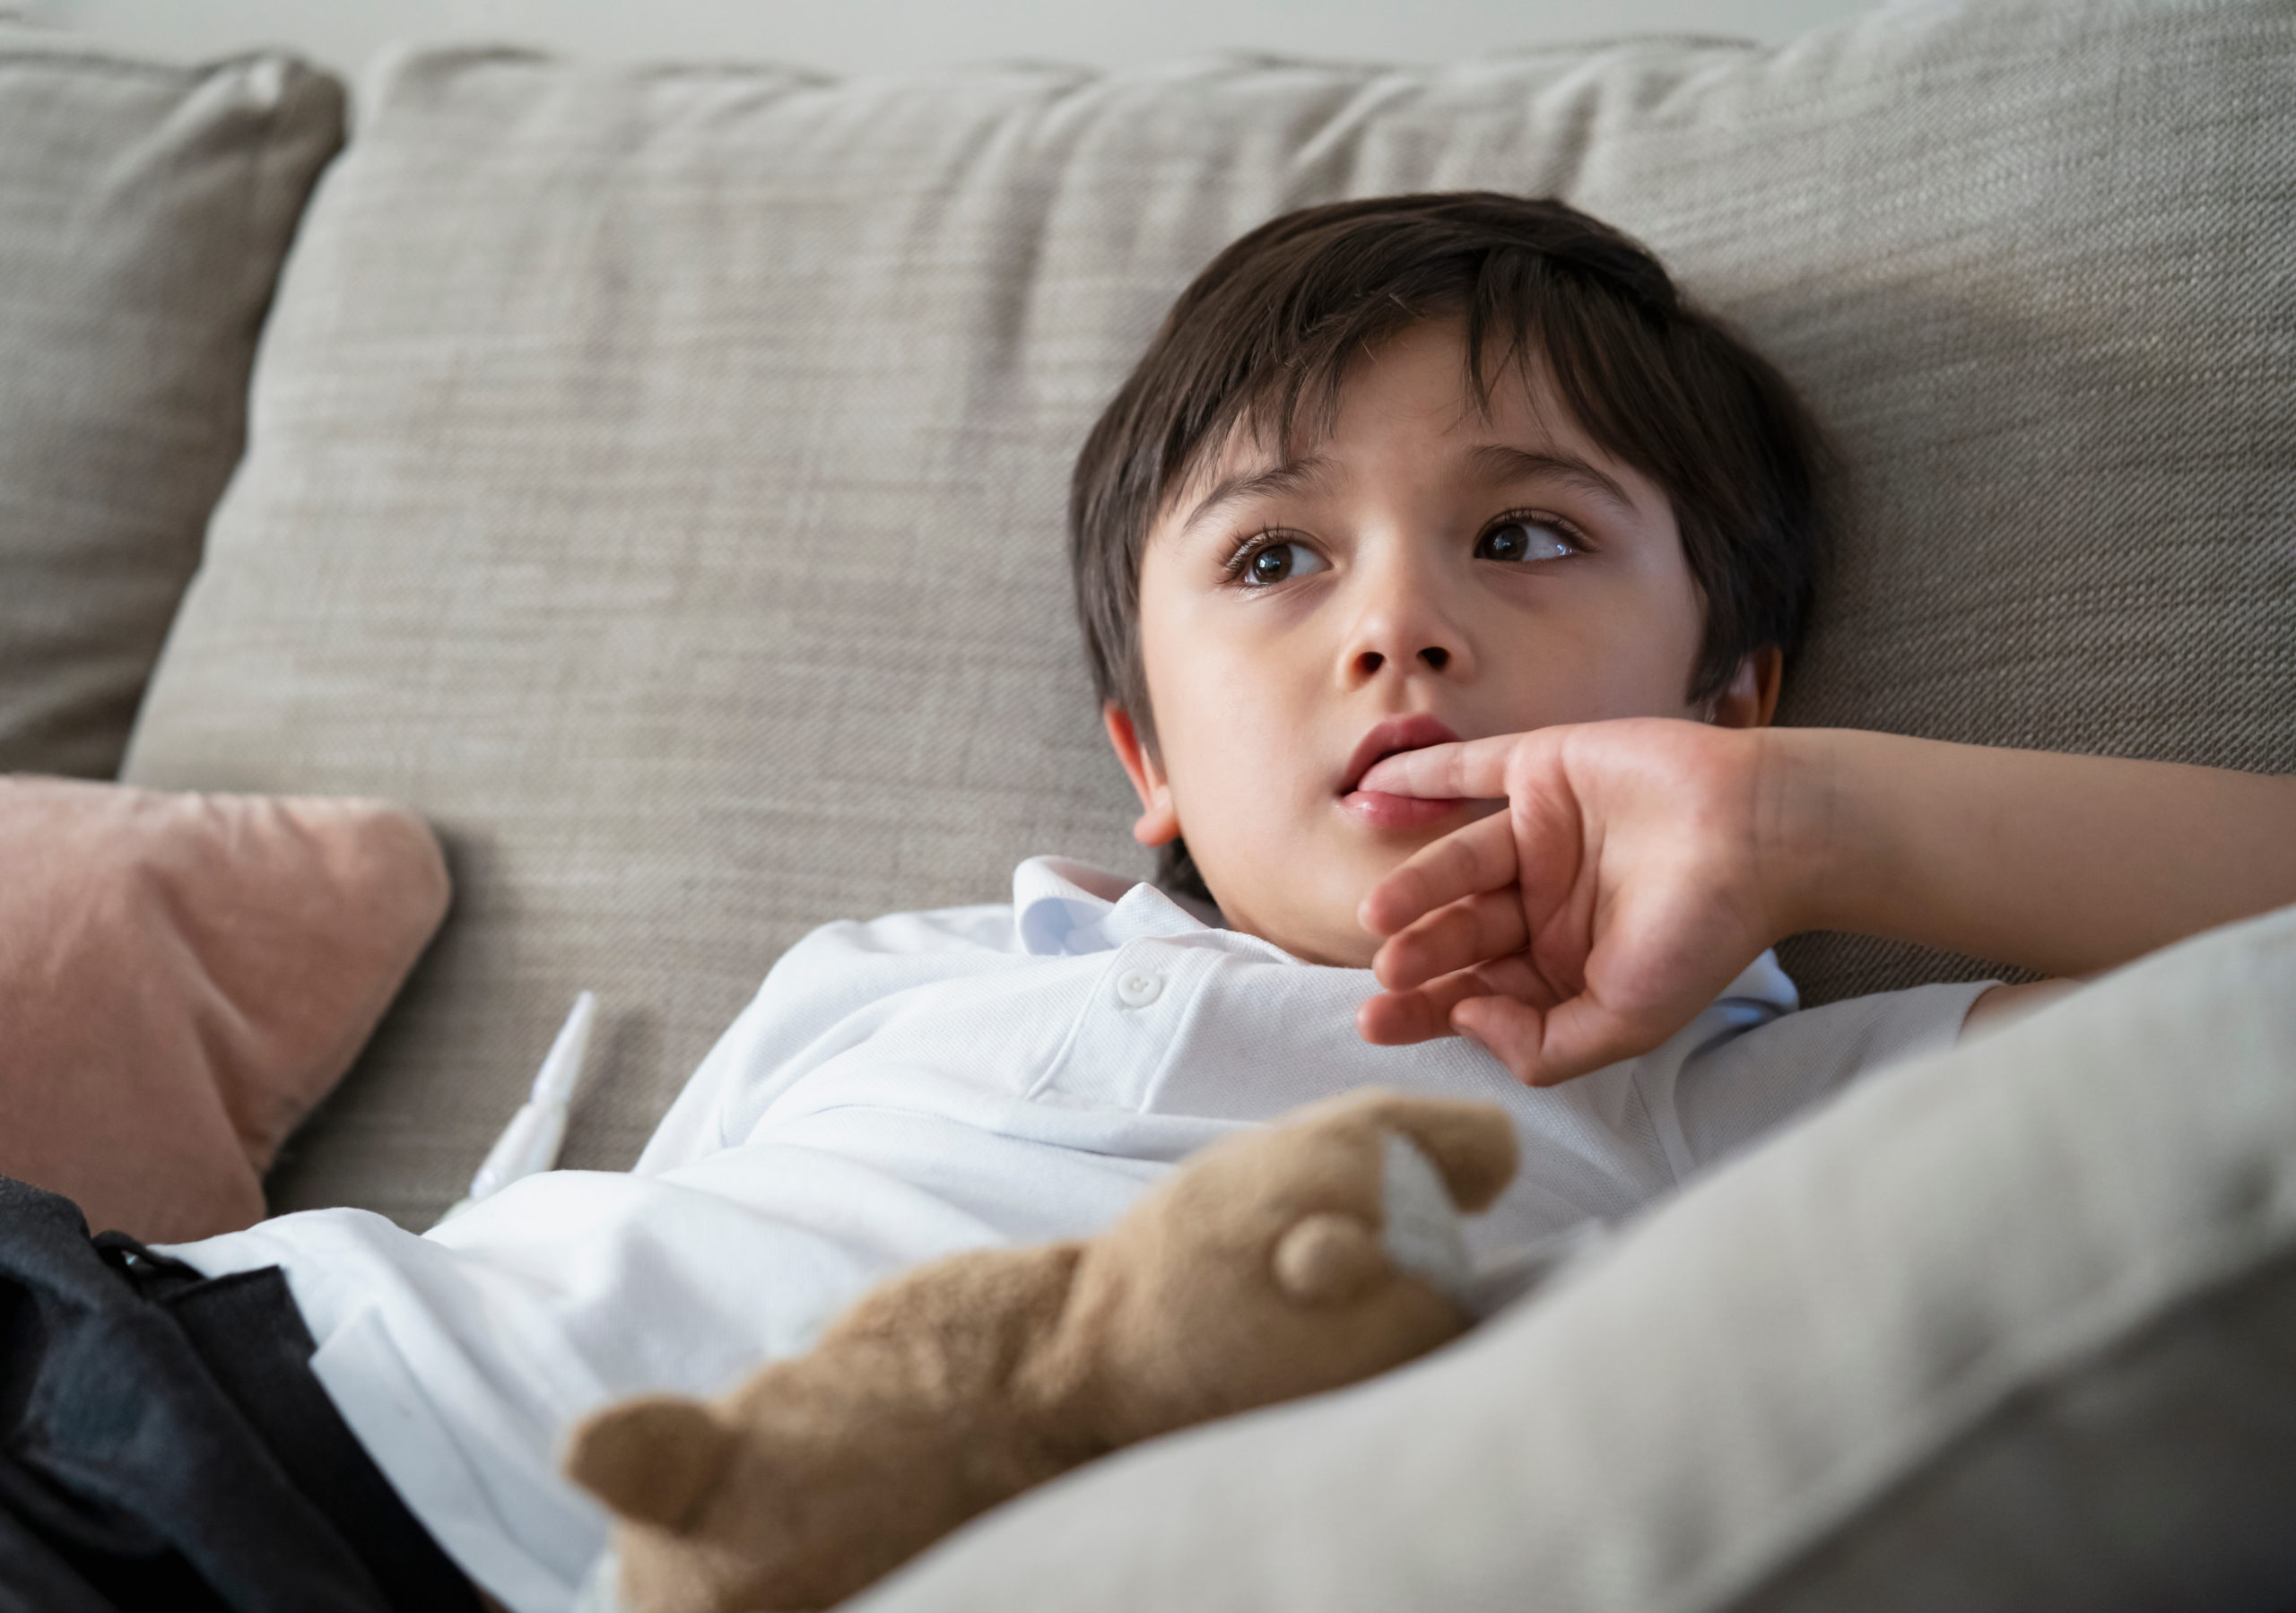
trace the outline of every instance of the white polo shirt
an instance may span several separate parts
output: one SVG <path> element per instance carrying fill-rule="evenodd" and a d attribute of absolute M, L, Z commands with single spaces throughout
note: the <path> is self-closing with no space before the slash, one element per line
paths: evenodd
<path fill-rule="evenodd" d="M 279 1264 L 318 1346 L 313 1369 L 382 1471 L 452 1557 L 516 1613 L 565 1610 L 606 1536 L 604 1514 L 557 1473 L 556 1453 L 570 1423 L 604 1402 L 649 1390 L 720 1393 L 767 1358 L 795 1352 L 859 1292 L 896 1270 L 956 1250 L 1084 1235 L 1109 1221 L 1178 1159 L 1225 1132 L 1366 1083 L 1496 1102 L 1513 1114 L 1523 1147 L 1520 1175 L 1468 1238 L 1481 1253 L 1626 1215 L 1854 1076 L 1951 1041 L 1982 984 L 1926 987 L 1796 1013 L 1795 988 L 1768 955 L 1662 1049 L 1551 1089 L 1522 1088 L 1485 1052 L 1456 1038 L 1399 1048 L 1368 1046 L 1353 1031 L 1355 1008 L 1377 989 L 1369 972 L 1307 965 L 1257 939 L 1213 927 L 1159 890 L 1060 859 L 1035 858 L 1016 870 L 1013 902 L 828 925 L 793 947 L 692 1077 L 630 1174 L 560 1171 L 526 1179 L 422 1237 L 363 1210 L 311 1210 L 169 1251 L 210 1275 Z"/>

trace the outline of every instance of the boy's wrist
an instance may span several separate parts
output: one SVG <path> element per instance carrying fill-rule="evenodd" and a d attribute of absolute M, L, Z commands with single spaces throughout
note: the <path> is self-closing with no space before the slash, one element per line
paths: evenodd
<path fill-rule="evenodd" d="M 1752 733 L 1757 744 L 1757 865 L 1773 941 L 1805 930 L 1841 927 L 1845 898 L 1854 901 L 1844 850 L 1856 817 L 1855 759 L 1846 742 L 1863 737 L 1833 730 L 1764 728 Z"/>

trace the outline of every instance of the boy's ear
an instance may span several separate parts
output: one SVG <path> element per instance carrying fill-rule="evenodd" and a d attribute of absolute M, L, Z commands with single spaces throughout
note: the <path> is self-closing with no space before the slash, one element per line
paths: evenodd
<path fill-rule="evenodd" d="M 1147 846 L 1161 846 L 1178 837 L 1179 825 L 1169 785 L 1155 757 L 1141 739 L 1130 715 L 1112 701 L 1102 708 L 1107 734 L 1139 798 L 1144 811 L 1133 828 L 1135 840 Z"/>
<path fill-rule="evenodd" d="M 1712 721 L 1721 726 L 1748 728 L 1770 725 L 1773 719 L 1782 681 L 1783 654 L 1776 646 L 1765 646 L 1743 656 L 1729 686 L 1716 698 Z"/>

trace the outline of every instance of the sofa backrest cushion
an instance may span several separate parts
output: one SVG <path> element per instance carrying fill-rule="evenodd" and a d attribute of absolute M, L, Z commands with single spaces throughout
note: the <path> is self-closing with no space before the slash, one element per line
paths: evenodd
<path fill-rule="evenodd" d="M 579 989 L 598 990 L 605 1017 L 568 1161 L 624 1166 L 695 1061 L 787 942 L 829 918 L 1004 897 L 1013 861 L 1046 849 L 1139 870 L 1126 788 L 1100 737 L 1068 612 L 1061 522 L 1069 459 L 1177 290 L 1229 238 L 1282 209 L 1341 195 L 1477 186 L 1562 195 L 1639 234 L 1803 386 L 1845 455 L 1848 542 L 1786 711 L 1789 720 L 2281 769 L 2295 766 L 2294 324 L 2286 317 L 2295 18 L 2283 4 L 1987 4 L 1892 10 L 1779 49 L 1662 40 L 1414 70 L 1231 59 L 1113 74 L 1028 67 L 836 82 L 770 68 L 608 69 L 466 49 L 397 57 L 368 86 L 359 136 L 318 196 L 285 275 L 255 384 L 249 447 L 140 721 L 127 776 L 165 786 L 385 794 L 423 811 L 448 841 L 461 905 L 367 1056 L 274 1181 L 275 1202 L 357 1201 L 420 1223 L 457 1193 Z M 1790 960 L 1814 1000 L 1972 967 L 1821 939 Z"/>
<path fill-rule="evenodd" d="M 0 769 L 112 776 L 119 763 L 142 691 L 198 556 L 205 522 L 239 455 L 248 372 L 264 311 L 314 178 L 343 141 L 344 97 L 337 82 L 282 57 L 260 55 L 190 69 L 83 55 L 0 23 Z"/>

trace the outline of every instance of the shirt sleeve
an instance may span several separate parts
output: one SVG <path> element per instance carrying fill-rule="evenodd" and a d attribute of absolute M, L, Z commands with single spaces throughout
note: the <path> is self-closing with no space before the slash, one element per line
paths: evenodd
<path fill-rule="evenodd" d="M 1689 1151 L 1701 1167 L 1724 1158 L 1853 1081 L 1913 1058 L 1952 1047 L 1970 1005 L 1997 981 L 1942 984 L 1858 997 L 1779 1017 L 1705 1051 L 1688 1062 L 1675 1087 L 1675 1106 Z"/>

